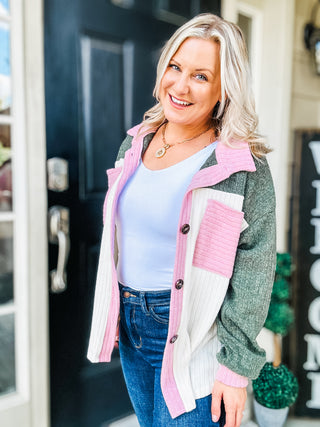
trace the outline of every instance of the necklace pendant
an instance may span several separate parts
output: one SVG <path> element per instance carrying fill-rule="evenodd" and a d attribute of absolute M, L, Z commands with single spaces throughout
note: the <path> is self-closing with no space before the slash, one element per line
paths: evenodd
<path fill-rule="evenodd" d="M 159 149 L 155 152 L 155 157 L 157 158 L 161 158 L 165 155 L 167 150 L 170 146 L 169 144 L 165 144 L 164 146 Z"/>
<path fill-rule="evenodd" d="M 157 158 L 161 158 L 165 155 L 166 151 L 167 150 L 163 147 L 159 149 L 158 149 L 155 154 L 156 159 Z"/>

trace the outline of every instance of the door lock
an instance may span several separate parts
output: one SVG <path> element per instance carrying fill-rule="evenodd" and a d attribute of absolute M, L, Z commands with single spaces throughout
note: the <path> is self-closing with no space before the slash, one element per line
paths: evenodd
<path fill-rule="evenodd" d="M 60 293 L 66 290 L 67 286 L 66 268 L 69 255 L 70 248 L 69 225 L 69 209 L 61 206 L 52 206 L 49 210 L 49 243 L 58 244 L 58 255 L 57 268 L 50 271 L 51 283 L 51 292 L 56 293 Z"/>
<path fill-rule="evenodd" d="M 60 192 L 65 191 L 69 188 L 68 165 L 68 161 L 64 159 L 56 157 L 54 157 L 47 160 L 48 185 L 48 189 L 53 191 Z"/>

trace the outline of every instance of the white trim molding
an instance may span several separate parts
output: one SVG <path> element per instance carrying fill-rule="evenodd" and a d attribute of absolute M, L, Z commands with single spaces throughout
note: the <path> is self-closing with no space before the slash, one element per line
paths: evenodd
<path fill-rule="evenodd" d="M 30 359 L 28 287 L 27 232 L 27 226 L 26 167 L 25 111 L 24 96 L 24 57 L 23 34 L 23 0 L 18 0 L 10 4 L 10 14 L 7 18 L 10 44 L 10 78 L 12 90 L 10 94 L 12 101 L 10 107 L 10 115 L 1 116 L 0 125 L 10 125 L 10 133 L 13 211 L 0 213 L 0 222 L 5 225 L 8 235 L 13 238 L 13 293 L 14 297 L 13 302 L 0 308 L 0 314 L 4 316 L 12 314 L 14 319 L 15 367 L 15 390 L 5 395 L 1 395 L 0 404 L 0 425 L 17 425 L 18 420 L 26 420 L 26 426 L 30 426 L 30 374 L 29 365 Z"/>
<path fill-rule="evenodd" d="M 263 13 L 260 9 L 249 4 L 244 1 L 239 1 L 237 4 L 237 18 L 239 13 L 251 19 L 252 26 L 251 31 L 251 37 L 249 49 L 250 53 L 251 70 L 253 85 L 253 92 L 254 92 L 257 111 L 259 111 L 260 102 L 259 93 L 260 93 L 262 66 L 262 54 L 263 32 Z"/>
<path fill-rule="evenodd" d="M 31 427 L 49 427 L 49 401 L 48 342 L 49 338 L 48 321 L 48 278 L 47 201 L 46 172 L 45 102 L 44 71 L 44 33 L 43 0 L 28 0 L 28 4 L 25 3 L 24 16 L 25 75 L 26 123 L 28 191 L 28 254 L 29 276 L 30 343 L 31 353 L 30 366 L 31 388 Z"/>
<path fill-rule="evenodd" d="M 221 3 L 221 16 L 225 19 L 232 22 L 236 22 L 237 20 L 237 0 L 222 0 Z"/>

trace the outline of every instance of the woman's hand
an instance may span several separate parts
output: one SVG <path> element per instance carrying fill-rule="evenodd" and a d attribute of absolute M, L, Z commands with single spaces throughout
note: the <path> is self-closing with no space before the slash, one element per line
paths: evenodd
<path fill-rule="evenodd" d="M 115 339 L 114 348 L 118 349 L 119 347 L 119 322 L 117 328 L 116 333 L 116 335 Z"/>
<path fill-rule="evenodd" d="M 120 321 L 120 317 L 119 315 L 118 319 L 116 331 L 116 335 L 115 339 L 114 348 L 118 349 L 119 347 L 119 329 Z"/>
<path fill-rule="evenodd" d="M 240 426 L 244 408 L 247 396 L 246 388 L 241 388 L 229 386 L 222 383 L 216 380 L 213 387 L 212 394 L 212 407 L 211 409 L 213 422 L 217 422 L 220 418 L 221 406 L 221 399 L 223 399 L 226 413 L 226 422 L 225 427 L 238 427 Z"/>

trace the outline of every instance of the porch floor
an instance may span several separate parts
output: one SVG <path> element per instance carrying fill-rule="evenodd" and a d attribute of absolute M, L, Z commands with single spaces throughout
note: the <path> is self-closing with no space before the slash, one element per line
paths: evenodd
<path fill-rule="evenodd" d="M 297 418 L 289 417 L 284 427 L 319 427 L 320 423 L 320 419 L 301 418 Z M 106 426 L 101 427 L 139 427 L 138 421 L 135 415 L 130 416 L 122 419 Z M 250 421 L 242 425 L 242 427 L 258 427 L 257 423 Z"/>

